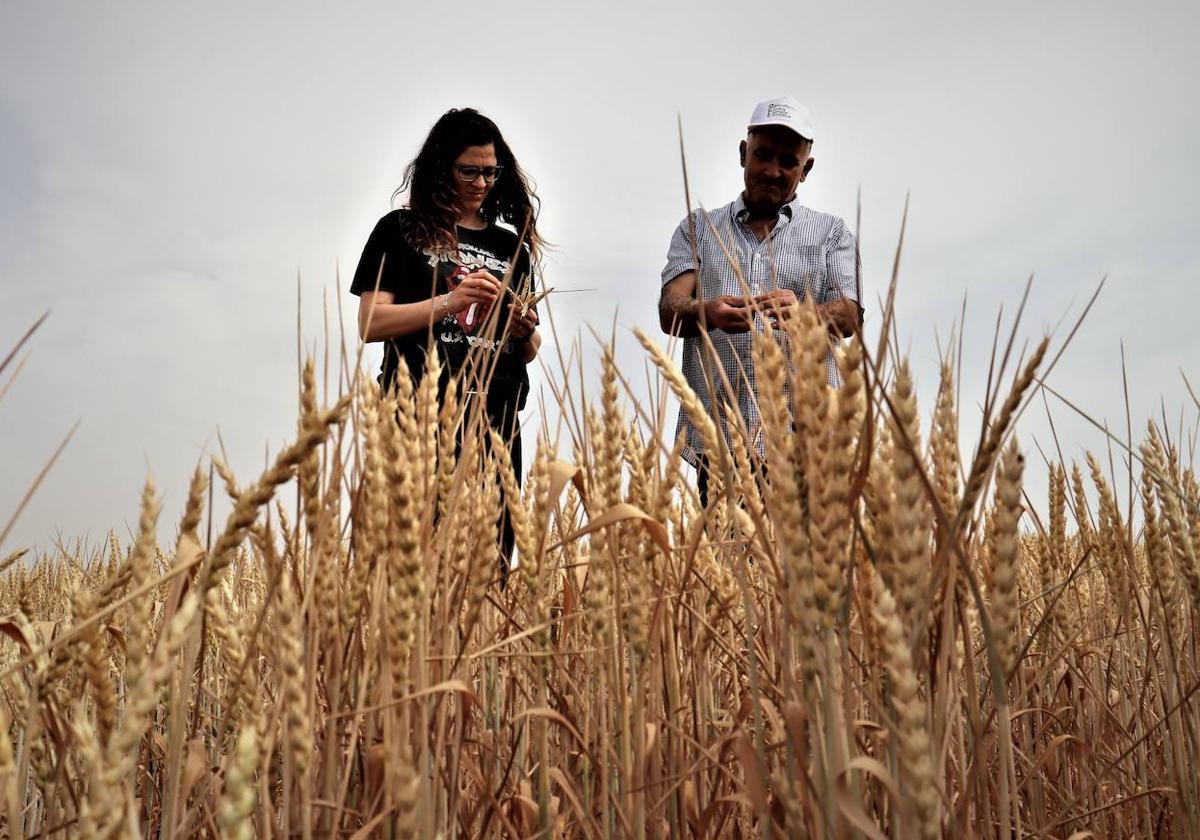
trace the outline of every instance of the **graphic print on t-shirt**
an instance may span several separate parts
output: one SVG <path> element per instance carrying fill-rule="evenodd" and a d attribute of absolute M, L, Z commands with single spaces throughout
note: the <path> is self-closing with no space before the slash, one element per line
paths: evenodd
<path fill-rule="evenodd" d="M 485 304 L 474 304 L 456 315 L 444 315 L 437 331 L 437 338 L 444 354 L 455 368 L 464 359 L 469 348 L 482 348 L 492 353 L 498 351 L 511 356 L 514 351 L 512 342 L 475 334 L 487 321 L 491 306 Z M 486 270 L 502 280 L 512 266 L 509 260 L 478 244 L 460 240 L 457 252 L 448 259 L 442 258 L 429 249 L 424 252 L 432 266 L 436 266 L 439 282 L 448 291 L 453 290 L 461 276 L 479 270 Z M 503 330 L 503 324 L 497 324 L 497 334 Z"/>
<path fill-rule="evenodd" d="M 453 271 L 485 269 L 500 279 L 513 271 L 512 287 L 523 292 L 532 288 L 527 248 L 519 248 L 516 232 L 493 224 L 482 230 L 462 228 L 457 229 L 458 249 L 437 255 L 411 245 L 409 211 L 401 209 L 392 211 L 380 219 L 365 245 L 350 290 L 358 296 L 376 290 L 390 294 L 394 303 L 417 303 L 449 292 L 448 280 Z M 493 305 L 501 308 L 488 313 L 475 312 L 472 329 L 465 329 L 453 315 L 436 320 L 429 330 L 387 339 L 379 381 L 386 389 L 393 382 L 403 359 L 414 382 L 419 382 L 426 365 L 426 353 L 431 337 L 441 360 L 444 379 L 468 366 L 484 375 L 492 375 L 487 387 L 488 405 L 501 412 L 523 408 L 528 386 L 528 375 L 520 343 L 511 339 L 499 340 L 506 332 L 511 297 L 507 294 Z M 441 306 L 435 301 L 435 313 Z"/>
<path fill-rule="evenodd" d="M 487 269 L 495 275 L 503 276 L 509 266 L 489 252 L 469 244 L 460 243 L 457 258 L 458 265 L 452 269 L 447 279 L 448 289 L 453 292 L 462 277 L 480 269 Z M 474 333 L 478 327 L 486 321 L 492 305 L 485 303 L 473 303 L 457 314 L 456 320 L 463 332 L 469 335 Z"/>

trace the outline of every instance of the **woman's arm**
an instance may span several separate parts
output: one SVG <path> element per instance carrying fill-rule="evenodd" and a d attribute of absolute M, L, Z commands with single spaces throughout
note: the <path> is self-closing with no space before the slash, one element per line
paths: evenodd
<path fill-rule="evenodd" d="M 363 341 L 370 342 L 402 337 L 427 329 L 431 323 L 442 316 L 442 294 L 434 298 L 410 303 L 394 304 L 394 296 L 390 291 L 363 292 L 360 299 L 358 317 L 359 335 Z"/>
<path fill-rule="evenodd" d="M 522 359 L 525 364 L 529 364 L 538 354 L 542 340 L 541 335 L 535 329 L 521 346 Z"/>
<path fill-rule="evenodd" d="M 538 354 L 542 340 L 540 335 L 537 331 L 537 327 L 540 322 L 536 309 L 531 308 L 522 312 L 515 303 L 509 303 L 510 318 L 508 328 L 513 339 L 518 345 L 522 360 L 526 364 L 530 363 Z"/>
<path fill-rule="evenodd" d="M 381 291 L 363 292 L 360 298 L 358 318 L 360 339 L 369 342 L 402 337 L 422 331 L 448 314 L 456 314 L 474 303 L 490 303 L 496 299 L 501 285 L 499 280 L 485 270 L 477 270 L 464 276 L 452 292 L 416 302 L 396 304 L 393 292 Z"/>

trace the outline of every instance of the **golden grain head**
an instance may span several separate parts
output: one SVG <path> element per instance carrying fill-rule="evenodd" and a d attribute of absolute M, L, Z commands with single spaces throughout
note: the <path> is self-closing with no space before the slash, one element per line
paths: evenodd
<path fill-rule="evenodd" d="M 1200 606 L 1196 480 L 1184 456 L 1148 430 L 1134 529 L 1120 487 L 1094 459 L 1087 471 L 1052 463 L 1046 514 L 1028 510 L 1026 470 L 1010 429 L 1039 372 L 1045 346 L 1001 388 L 975 458 L 963 460 L 948 365 L 926 426 L 908 365 L 872 359 L 857 343 L 841 357 L 842 390 L 824 386 L 826 331 L 811 311 L 786 328 L 787 342 L 754 338 L 762 425 L 738 428 L 713 417 L 657 341 L 638 335 L 664 385 L 694 418 L 714 468 L 708 508 L 698 506 L 685 449 L 661 407 L 631 400 L 611 347 L 602 350 L 603 377 L 594 399 L 575 383 L 555 383 L 566 410 L 561 430 L 544 430 L 518 476 L 505 436 L 489 430 L 471 383 L 411 383 L 386 398 L 363 376 L 332 406 L 320 406 L 311 366 L 305 368 L 296 437 L 258 476 L 215 463 L 233 507 L 202 546 L 198 525 L 207 502 L 204 470 L 193 475 L 177 543 L 158 545 L 159 490 L 147 482 L 132 543 L 0 558 L 0 823 L 11 837 L 68 833 L 161 837 L 372 836 L 554 837 L 987 836 L 1023 831 L 1053 836 L 1191 836 L 1200 824 L 1200 787 L 1191 762 L 1200 712 L 1189 698 L 1199 669 L 1195 615 Z M 499 588 L 501 513 L 511 522 L 520 566 Z"/>

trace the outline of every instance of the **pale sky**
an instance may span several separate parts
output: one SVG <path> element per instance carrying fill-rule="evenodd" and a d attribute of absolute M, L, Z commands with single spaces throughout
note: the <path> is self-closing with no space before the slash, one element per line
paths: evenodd
<path fill-rule="evenodd" d="M 1153 412 L 1194 428 L 1197 412 L 1179 373 L 1200 385 L 1200 340 L 1190 326 L 1200 298 L 1195 244 L 1200 238 L 1197 6 L 1193 3 L 830 4 L 572 3 L 71 3 L 10 1 L 0 10 L 0 357 L 42 312 L 51 313 L 0 408 L 0 529 L 72 424 L 82 425 L 0 551 L 76 537 L 97 541 L 135 525 L 140 486 L 151 472 L 164 496 L 163 533 L 173 533 L 193 466 L 224 437 L 233 469 L 247 482 L 295 430 L 297 274 L 302 287 L 302 342 L 311 349 L 322 339 L 322 298 L 336 319 L 335 271 L 348 283 L 364 241 L 433 121 L 449 107 L 474 106 L 496 120 L 542 196 L 544 233 L 556 244 L 544 281 L 559 288 L 597 289 L 557 298 L 555 318 L 568 334 L 616 325 L 620 360 L 640 372 L 642 355 L 629 329 L 657 330 L 655 304 L 669 236 L 684 212 L 676 122 L 682 116 L 694 200 L 711 208 L 731 201 L 742 187 L 736 149 L 755 101 L 786 93 L 809 105 L 816 120 L 815 169 L 800 194 L 808 206 L 853 220 L 860 186 L 868 334 L 876 332 L 906 192 L 913 196 L 899 291 L 900 344 L 912 357 L 926 409 L 936 385 L 936 332 L 945 340 L 968 295 L 962 412 L 965 449 L 973 447 L 993 325 L 1000 304 L 1010 314 L 1030 273 L 1036 276 L 1021 335 L 1030 341 L 1076 315 L 1103 275 L 1108 285 L 1049 383 L 1124 435 L 1120 342 L 1124 339 L 1135 437 Z M 1104 450 L 1104 437 L 1051 400 L 1066 456 Z M 1040 400 L 1018 431 L 1034 462 L 1033 438 L 1050 444 Z M 348 324 L 357 301 L 343 292 Z"/>

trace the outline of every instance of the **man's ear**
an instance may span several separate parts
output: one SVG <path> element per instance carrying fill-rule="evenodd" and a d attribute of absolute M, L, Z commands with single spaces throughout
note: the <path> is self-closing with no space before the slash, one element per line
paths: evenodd
<path fill-rule="evenodd" d="M 803 183 L 812 169 L 815 162 L 815 158 L 809 157 L 804 166 L 799 181 Z"/>
<path fill-rule="evenodd" d="M 747 142 L 744 140 L 740 142 L 739 151 L 739 158 L 740 164 L 744 169 L 746 162 Z"/>

